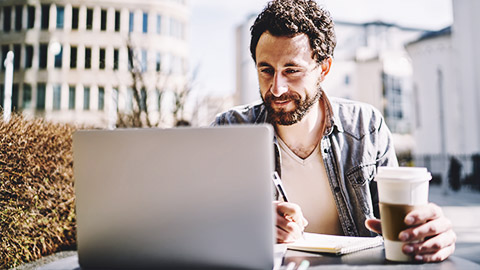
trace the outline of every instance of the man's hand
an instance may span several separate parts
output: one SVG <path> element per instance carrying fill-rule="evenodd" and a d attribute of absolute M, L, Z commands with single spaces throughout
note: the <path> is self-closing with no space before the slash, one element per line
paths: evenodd
<path fill-rule="evenodd" d="M 456 235 L 452 229 L 452 224 L 450 220 L 444 216 L 440 207 L 435 204 L 431 203 L 425 207 L 416 209 L 412 211 L 405 217 L 404 222 L 411 227 L 399 233 L 399 239 L 404 242 L 421 241 L 417 243 L 406 243 L 403 247 L 403 253 L 414 256 L 414 260 L 426 262 L 437 262 L 442 261 L 449 257 L 454 252 L 455 248 Z M 381 234 L 381 224 L 379 219 L 370 219 L 365 222 L 366 227 L 370 230 Z"/>
<path fill-rule="evenodd" d="M 303 234 L 304 228 L 308 225 L 308 221 L 304 218 L 300 207 L 297 204 L 285 202 L 273 201 L 274 205 L 276 209 L 277 214 L 276 223 L 276 234 L 277 242 L 280 243 L 294 242 L 296 240 L 301 238 Z"/>

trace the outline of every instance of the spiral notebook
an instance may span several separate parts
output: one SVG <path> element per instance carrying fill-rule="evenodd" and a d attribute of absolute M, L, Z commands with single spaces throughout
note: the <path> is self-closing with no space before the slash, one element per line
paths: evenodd
<path fill-rule="evenodd" d="M 287 244 L 287 249 L 312 252 L 325 253 L 330 253 L 338 255 L 348 254 L 354 252 L 379 246 L 383 244 L 383 239 L 381 236 L 371 237 L 357 237 L 345 236 L 331 235 L 312 233 L 304 233 L 304 238 L 293 243 Z"/>

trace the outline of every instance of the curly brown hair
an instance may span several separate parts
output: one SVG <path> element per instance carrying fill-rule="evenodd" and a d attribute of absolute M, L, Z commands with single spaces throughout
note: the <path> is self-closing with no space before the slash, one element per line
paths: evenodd
<path fill-rule="evenodd" d="M 274 0 L 269 2 L 262 12 L 258 16 L 250 29 L 251 33 L 251 38 L 250 49 L 253 60 L 256 62 L 256 48 L 261 35 L 267 31 L 276 36 L 293 36 L 304 32 L 309 38 L 311 48 L 313 52 L 312 58 L 320 63 L 325 59 L 332 56 L 336 43 L 336 39 L 333 20 L 329 12 L 324 8 L 320 6 L 313 0 Z"/>

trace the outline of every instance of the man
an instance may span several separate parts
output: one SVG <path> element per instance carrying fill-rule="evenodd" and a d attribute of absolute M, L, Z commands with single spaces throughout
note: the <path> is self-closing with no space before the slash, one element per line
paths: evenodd
<path fill-rule="evenodd" d="M 381 232 L 380 221 L 373 217 L 379 216 L 376 184 L 373 180 L 378 166 L 398 166 L 389 130 L 380 113 L 369 105 L 335 98 L 329 99 L 320 85 L 330 70 L 334 48 L 336 44 L 334 25 L 329 13 L 312 0 L 276 0 L 269 3 L 258 17 L 251 28 L 251 53 L 257 68 L 261 96 L 263 102 L 235 108 L 216 117 L 215 125 L 270 122 L 274 126 L 277 161 L 276 170 L 281 174 L 290 202 L 275 202 L 277 214 L 277 242 L 291 242 L 301 237 L 303 231 L 354 236 L 370 236 Z M 401 241 L 419 240 L 414 244 L 404 244 L 403 251 L 414 256 L 416 260 L 427 262 L 444 260 L 454 252 L 456 236 L 451 227 L 451 222 L 445 218 L 438 206 L 431 204 L 426 208 L 409 212 L 404 221 L 412 227 L 400 233 Z"/>

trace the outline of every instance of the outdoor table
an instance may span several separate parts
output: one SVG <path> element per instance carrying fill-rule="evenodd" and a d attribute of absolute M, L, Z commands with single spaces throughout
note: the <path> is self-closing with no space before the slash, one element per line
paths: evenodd
<path fill-rule="evenodd" d="M 442 262 L 436 263 L 398 263 L 386 261 L 383 246 L 371 249 L 365 250 L 341 256 L 326 254 L 313 253 L 289 250 L 285 253 L 280 270 L 284 270 L 290 262 L 296 262 L 296 268 L 303 260 L 307 260 L 311 263 L 309 269 L 333 269 L 337 270 L 346 269 L 364 269 L 369 270 L 382 269 L 409 270 L 414 269 L 431 270 L 480 270 L 480 265 L 466 259 L 461 258 L 454 255 Z M 78 256 L 74 255 L 69 257 L 61 259 L 38 268 L 38 270 L 55 270 L 59 269 L 66 270 L 81 270 L 78 261 Z"/>

